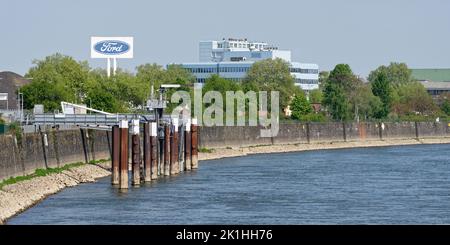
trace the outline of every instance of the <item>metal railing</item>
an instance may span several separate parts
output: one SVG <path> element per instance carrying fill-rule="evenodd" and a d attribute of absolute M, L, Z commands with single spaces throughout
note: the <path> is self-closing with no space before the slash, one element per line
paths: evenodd
<path fill-rule="evenodd" d="M 151 121 L 155 120 L 155 116 L 150 114 L 146 115 L 132 114 L 116 114 L 112 115 L 98 114 L 35 114 L 34 117 L 29 122 L 35 125 L 65 125 L 88 126 L 112 126 L 117 125 L 122 120 L 126 120 L 139 119 L 142 121 Z M 168 117 L 164 117 L 163 119 L 168 119 Z"/>

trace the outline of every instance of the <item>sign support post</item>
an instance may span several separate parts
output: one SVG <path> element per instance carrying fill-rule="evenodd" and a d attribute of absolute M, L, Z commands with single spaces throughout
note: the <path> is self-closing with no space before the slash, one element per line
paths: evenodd
<path fill-rule="evenodd" d="M 110 58 L 107 58 L 107 77 L 110 77 Z"/>

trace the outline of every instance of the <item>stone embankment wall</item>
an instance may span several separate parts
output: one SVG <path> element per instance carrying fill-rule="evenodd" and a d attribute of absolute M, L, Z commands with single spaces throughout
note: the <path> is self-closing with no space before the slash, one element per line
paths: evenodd
<path fill-rule="evenodd" d="M 326 142 L 345 142 L 380 140 L 431 138 L 444 137 L 450 137 L 450 124 L 443 122 L 402 122 L 396 123 L 392 122 L 386 123 L 365 122 L 361 123 L 340 123 L 331 122 L 327 123 L 298 123 L 280 124 L 278 135 L 276 137 L 268 138 L 260 137 L 260 133 L 261 127 L 250 127 L 246 126 L 236 127 L 200 127 L 199 131 L 200 135 L 199 143 L 199 147 L 208 148 L 245 147 L 262 145 L 315 143 Z"/>
<path fill-rule="evenodd" d="M 450 137 L 450 127 L 448 123 L 418 122 L 386 123 L 300 123 L 280 124 L 279 132 L 276 137 L 268 138 L 260 137 L 261 127 L 240 126 L 232 127 L 199 127 L 199 146 L 203 148 L 220 148 L 233 147 L 231 148 L 265 145 L 300 144 L 327 142 L 348 142 L 384 140 L 430 138 Z M 77 130 L 53 130 L 42 133 L 27 133 L 18 138 L 12 135 L 0 135 L 0 181 L 15 176 L 31 174 L 36 168 L 60 167 L 65 164 L 110 158 L 111 132 L 103 131 L 81 129 Z"/>
<path fill-rule="evenodd" d="M 27 133 L 18 137 L 14 135 L 0 135 L 0 181 L 8 178 L 32 173 L 39 168 L 50 168 L 61 167 L 66 164 L 78 162 L 88 162 L 93 160 L 106 159 L 110 158 L 109 144 L 110 138 L 110 133 L 106 131 L 100 131 L 82 129 L 78 130 L 53 130 L 41 133 Z"/>

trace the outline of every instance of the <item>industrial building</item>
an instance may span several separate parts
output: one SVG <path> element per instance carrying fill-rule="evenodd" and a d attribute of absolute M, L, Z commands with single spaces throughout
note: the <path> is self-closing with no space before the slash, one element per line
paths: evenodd
<path fill-rule="evenodd" d="M 307 91 L 319 88 L 319 68 L 317 64 L 311 64 L 291 61 L 291 51 L 287 50 L 280 50 L 276 47 L 264 42 L 252 42 L 245 39 L 237 39 L 229 38 L 218 41 L 199 41 L 199 62 L 193 63 L 181 63 L 182 67 L 192 72 L 196 78 L 198 83 L 202 84 L 213 74 L 235 81 L 242 81 L 245 77 L 247 72 L 256 61 L 279 58 L 289 63 L 290 67 L 290 73 L 294 76 L 296 85 Z"/>
<path fill-rule="evenodd" d="M 436 97 L 443 93 L 450 92 L 450 69 L 410 69 L 413 78 L 423 84 L 429 94 L 435 98 Z"/>

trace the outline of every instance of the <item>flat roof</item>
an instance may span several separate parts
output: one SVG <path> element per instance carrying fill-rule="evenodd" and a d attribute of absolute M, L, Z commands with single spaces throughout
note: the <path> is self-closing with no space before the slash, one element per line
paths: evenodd
<path fill-rule="evenodd" d="M 440 82 L 450 82 L 450 68 L 433 68 L 431 69 L 410 69 L 412 73 L 412 77 L 417 80 L 422 81 L 429 80 L 427 81 Z"/>
<path fill-rule="evenodd" d="M 224 62 L 192 62 L 172 63 L 167 65 L 174 65 L 199 66 L 205 66 L 230 65 L 251 65 L 258 61 L 228 61 Z M 289 62 L 292 66 L 297 67 L 314 69 L 318 69 L 318 64 L 312 63 L 311 63 L 290 62 Z"/>

